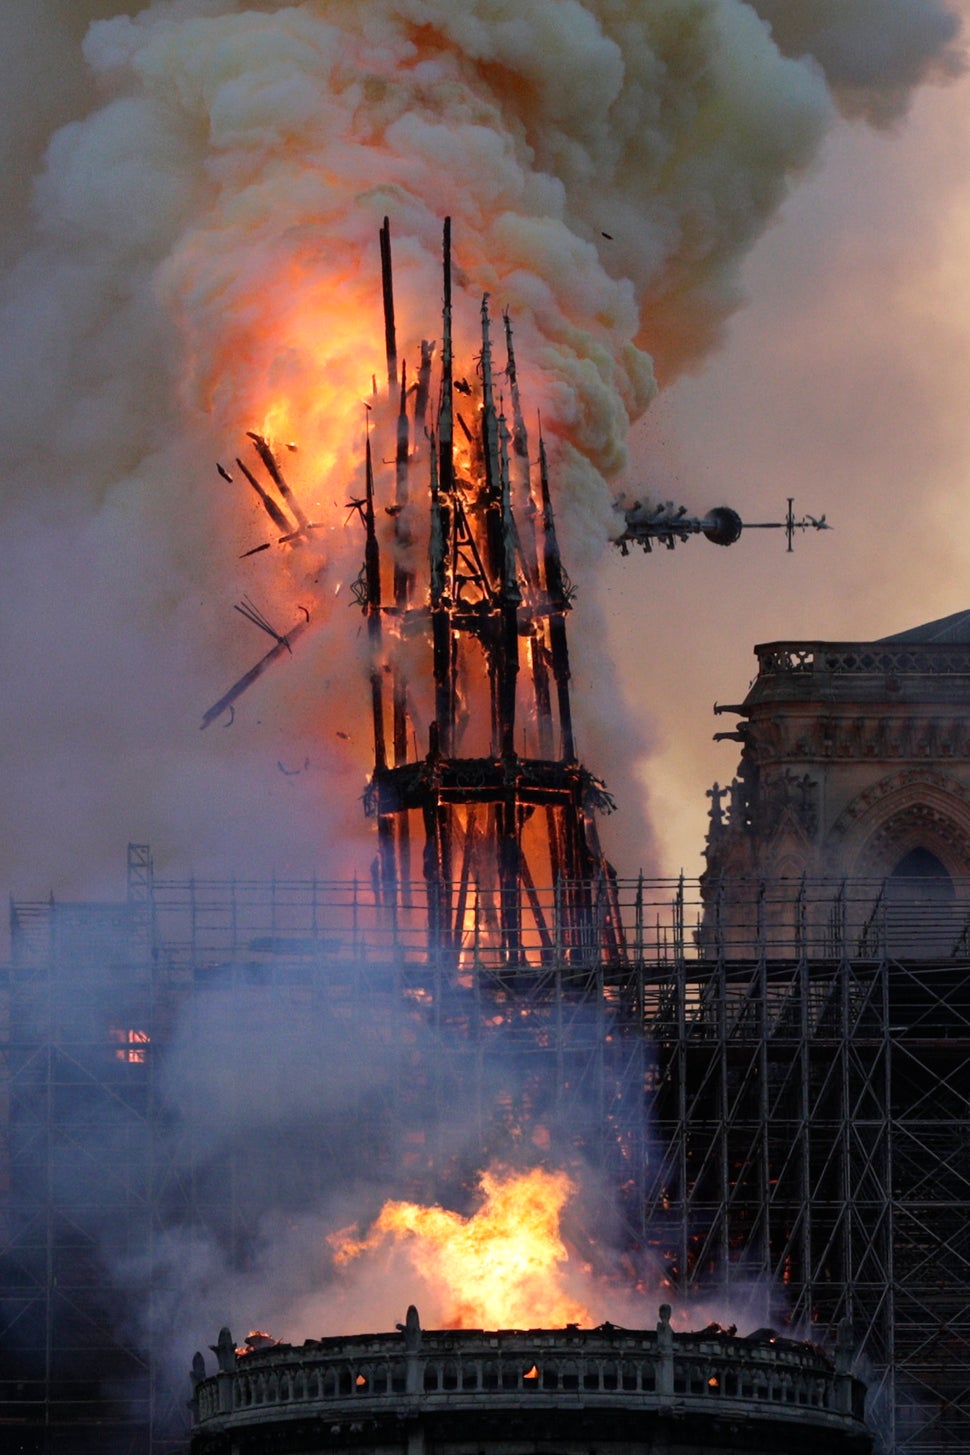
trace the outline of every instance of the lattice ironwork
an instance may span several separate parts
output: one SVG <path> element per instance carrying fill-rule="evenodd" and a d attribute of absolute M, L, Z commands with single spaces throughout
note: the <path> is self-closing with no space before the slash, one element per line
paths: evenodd
<path fill-rule="evenodd" d="M 964 956 L 938 957 L 940 935 L 929 926 L 927 958 L 896 959 L 889 952 L 898 904 L 846 885 L 818 904 L 805 889 L 788 889 L 789 959 L 784 957 L 780 914 L 764 915 L 763 906 L 785 896 L 781 886 L 763 885 L 751 904 L 761 917 L 742 935 L 706 938 L 706 961 L 698 964 L 685 948 L 656 979 L 646 968 L 647 1035 L 657 1054 L 649 1117 L 658 1148 L 646 1191 L 648 1225 L 658 1229 L 672 1276 L 688 1287 L 711 1288 L 770 1317 L 782 1306 L 797 1328 L 829 1328 L 842 1317 L 850 1318 L 870 1364 L 872 1414 L 887 1450 L 936 1455 L 965 1447 L 967 1427 L 970 1248 L 964 1212 L 970 1192 L 970 964 Z M 904 936 L 912 952 L 919 945 L 913 928 L 926 908 L 915 903 Z M 811 923 L 824 930 L 825 957 L 811 955 Z M 867 899 L 870 907 L 860 960 L 859 913 Z"/>

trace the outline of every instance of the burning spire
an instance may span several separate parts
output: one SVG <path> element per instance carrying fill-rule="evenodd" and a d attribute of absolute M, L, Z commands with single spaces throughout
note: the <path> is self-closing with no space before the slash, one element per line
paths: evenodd
<path fill-rule="evenodd" d="M 429 461 L 428 584 L 419 594 L 414 573 L 397 565 L 389 584 L 377 537 L 373 454 L 369 433 L 366 444 L 366 495 L 355 503 L 365 527 L 365 560 L 354 595 L 367 617 L 375 761 L 366 799 L 367 812 L 378 820 L 380 888 L 384 904 L 402 907 L 411 840 L 416 829 L 423 837 L 431 939 L 436 951 L 455 957 L 487 948 L 509 967 L 578 948 L 557 944 L 557 906 L 540 898 L 539 888 L 551 886 L 570 903 L 569 923 L 576 928 L 597 916 L 600 932 L 589 940 L 609 954 L 618 953 L 618 917 L 611 900 L 612 873 L 597 845 L 592 813 L 613 807 L 604 787 L 577 762 L 573 737 L 564 618 L 570 602 L 554 528 L 545 451 L 542 443 L 534 498 L 509 324 L 504 376 L 511 390 L 514 434 L 509 433 L 494 363 L 487 294 L 481 304 L 481 345 L 474 385 L 463 380 L 461 408 L 457 407 L 452 344 L 451 232 L 444 224 L 441 393 Z M 401 406 L 397 415 L 396 494 L 386 508 L 394 522 L 394 543 L 400 563 L 407 462 L 420 447 L 418 405 L 409 419 L 402 366 Z M 399 659 L 401 646 L 429 634 L 434 716 L 424 725 L 414 715 Z M 389 379 L 395 358 L 389 230 L 385 219 L 381 247 Z M 392 760 L 388 761 L 384 673 L 393 677 Z M 520 531 L 513 503 L 512 461 L 526 529 Z M 557 724 L 549 688 L 550 672 L 557 684 Z M 528 672 L 521 672 L 524 644 L 529 643 Z M 466 944 L 469 915 L 475 944 Z M 424 754 L 411 749 L 424 736 Z"/>

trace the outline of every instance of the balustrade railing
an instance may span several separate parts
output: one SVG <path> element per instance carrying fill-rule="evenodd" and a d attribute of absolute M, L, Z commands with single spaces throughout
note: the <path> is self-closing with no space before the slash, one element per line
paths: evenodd
<path fill-rule="evenodd" d="M 720 1331 L 674 1335 L 665 1308 L 656 1332 L 619 1330 L 610 1326 L 587 1331 L 422 1331 L 410 1326 L 404 1333 L 309 1341 L 299 1348 L 282 1344 L 242 1354 L 234 1354 L 224 1336 L 218 1374 L 204 1378 L 198 1368 L 193 1378 L 193 1412 L 196 1425 L 245 1423 L 250 1417 L 307 1413 L 308 1406 L 332 1420 L 419 1409 L 476 1407 L 506 1400 L 543 1405 L 621 1405 L 632 1409 L 655 1408 L 660 1404 L 711 1408 L 728 1401 L 797 1421 L 810 1410 L 821 1423 L 850 1424 L 862 1422 L 864 1387 L 848 1373 L 848 1359 L 832 1362 L 818 1346 L 772 1337 L 745 1339 Z"/>

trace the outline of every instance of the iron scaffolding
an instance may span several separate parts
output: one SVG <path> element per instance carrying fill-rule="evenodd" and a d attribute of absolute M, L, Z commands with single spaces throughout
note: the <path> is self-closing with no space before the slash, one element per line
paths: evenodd
<path fill-rule="evenodd" d="M 161 1455 L 178 1447 L 180 1411 L 150 1339 L 133 1333 L 125 1286 L 106 1276 L 106 1254 L 148 1270 L 149 1301 L 163 1296 L 164 1234 L 173 1225 L 216 1229 L 229 1260 L 248 1258 L 253 1141 L 238 1145 L 219 1166 L 202 1167 L 183 1154 L 183 1132 L 157 1094 L 157 1078 L 176 1033 L 220 996 L 222 1034 L 231 1042 L 237 1017 L 335 1016 L 375 1060 L 402 1044 L 406 1077 L 379 1083 L 354 1120 L 354 1141 L 378 1160 L 395 1143 L 407 1196 L 437 1195 L 467 1178 L 447 1128 L 458 1085 L 483 1156 L 512 1128 L 541 1124 L 554 1104 L 571 1135 L 549 1153 L 595 1162 L 619 1202 L 619 1236 L 676 1288 L 731 1309 L 734 1322 L 764 1322 L 816 1339 L 851 1319 L 872 1391 L 872 1417 L 887 1451 L 937 1455 L 963 1448 L 970 1417 L 970 951 L 970 882 L 943 908 L 883 897 L 879 883 L 754 883 L 735 893 L 729 931 L 690 881 L 615 880 L 603 912 L 620 918 L 622 953 L 604 957 L 585 903 L 580 936 L 562 888 L 540 890 L 546 935 L 524 940 L 511 975 L 506 947 L 478 930 L 474 899 L 459 949 L 436 959 L 424 935 L 369 882 L 176 880 L 154 877 L 146 849 L 132 847 L 127 900 L 114 905 L 14 904 L 12 961 L 3 980 L 4 1160 L 7 1174 L 0 1267 L 0 1328 L 13 1376 L 3 1387 L 8 1409 L 39 1450 L 98 1448 Z M 309 1204 L 348 1130 L 323 1117 L 297 1190 Z M 85 1198 L 65 1192 L 80 1167 Z M 413 885 L 416 924 L 427 886 Z"/>

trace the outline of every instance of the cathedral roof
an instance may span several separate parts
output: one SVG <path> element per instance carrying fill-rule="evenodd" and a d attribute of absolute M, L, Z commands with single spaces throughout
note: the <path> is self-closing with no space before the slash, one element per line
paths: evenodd
<path fill-rule="evenodd" d="M 878 640 L 888 642 L 902 642 L 932 644 L 970 644 L 970 610 L 965 610 L 930 622 L 903 632 L 896 633 Z"/>

